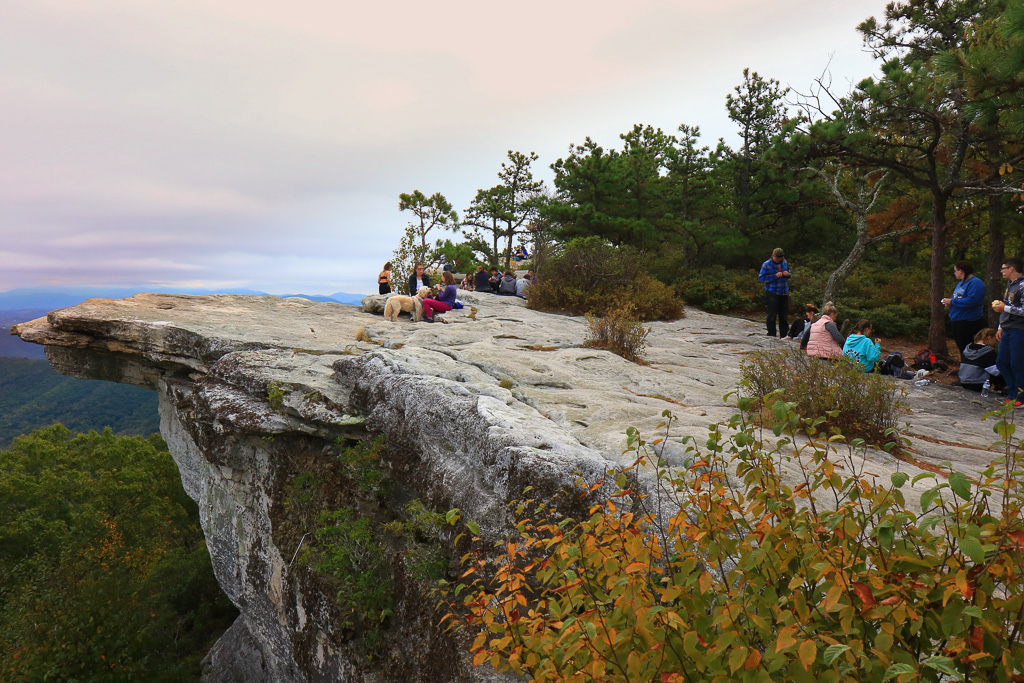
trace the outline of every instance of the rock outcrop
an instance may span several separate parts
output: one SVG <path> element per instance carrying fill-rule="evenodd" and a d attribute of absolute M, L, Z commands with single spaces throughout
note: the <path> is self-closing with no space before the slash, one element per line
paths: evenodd
<path fill-rule="evenodd" d="M 607 352 L 584 348 L 585 320 L 529 311 L 518 298 L 465 294 L 466 308 L 444 314 L 449 324 L 383 320 L 383 298 L 367 297 L 363 309 L 299 299 L 141 294 L 122 300 L 93 300 L 14 327 L 22 339 L 45 345 L 52 367 L 65 374 L 135 384 L 160 392 L 161 430 L 179 467 L 186 492 L 197 501 L 218 581 L 242 614 L 206 659 L 207 681 L 498 680 L 496 673 L 470 667 L 463 644 L 434 626 L 435 616 L 411 590 L 394 616 L 389 655 L 371 665 L 361 659 L 338 622 L 333 596 L 295 561 L 301 541 L 281 539 L 281 493 L 298 471 L 331 454 L 337 440 L 386 434 L 388 464 L 415 493 L 439 510 L 458 507 L 490 537 L 498 538 L 508 527 L 507 503 L 531 485 L 542 496 L 632 461 L 623 451 L 628 426 L 652 436 L 666 408 L 678 418 L 674 436 L 705 435 L 709 423 L 725 420 L 736 411 L 732 397 L 744 353 L 783 343 L 765 337 L 761 324 L 688 310 L 685 320 L 651 324 L 647 366 L 633 364 Z M 992 430 L 979 419 L 993 404 L 945 387 L 909 385 L 911 450 L 921 463 L 951 461 L 964 471 L 980 471 L 991 457 Z M 898 468 L 915 474 L 917 467 L 874 452 L 870 465 L 882 477 Z M 682 451 L 677 439 L 670 439 L 666 455 L 678 465 Z"/>

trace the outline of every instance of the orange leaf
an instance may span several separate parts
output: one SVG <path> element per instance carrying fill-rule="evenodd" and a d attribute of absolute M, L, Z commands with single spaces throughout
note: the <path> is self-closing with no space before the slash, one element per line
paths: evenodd
<path fill-rule="evenodd" d="M 488 658 L 488 652 L 484 649 L 482 649 L 477 651 L 474 655 L 473 660 L 473 666 L 475 667 L 480 665 Z"/>
<path fill-rule="evenodd" d="M 981 626 L 975 626 L 972 630 L 969 638 L 969 642 L 972 648 L 977 652 L 983 651 L 983 630 Z"/>
<path fill-rule="evenodd" d="M 801 663 L 805 669 L 809 671 L 816 658 L 817 650 L 815 643 L 810 639 L 806 639 L 800 646 L 798 650 L 798 655 Z"/>
<path fill-rule="evenodd" d="M 867 607 L 872 606 L 877 603 L 869 586 L 860 582 L 855 582 L 853 585 L 854 591 Z"/>
<path fill-rule="evenodd" d="M 713 584 L 713 578 L 709 572 L 703 572 L 700 576 L 698 581 L 700 590 L 702 594 L 710 590 Z"/>
<path fill-rule="evenodd" d="M 902 601 L 902 597 L 896 595 L 883 599 L 879 604 L 888 606 L 896 604 Z"/>
<path fill-rule="evenodd" d="M 639 561 L 634 561 L 627 565 L 625 569 L 625 573 L 629 574 L 639 572 L 644 570 L 647 568 L 647 564 Z"/>
<path fill-rule="evenodd" d="M 747 670 L 755 668 L 760 664 L 761 660 L 761 654 L 759 650 L 755 649 L 751 649 L 751 651 L 746 660 L 743 668 Z"/>
<path fill-rule="evenodd" d="M 1008 533 L 1007 536 L 1014 541 L 1015 544 L 1020 547 L 1024 547 L 1024 531 L 1016 530 Z"/>
<path fill-rule="evenodd" d="M 954 579 L 956 585 L 967 601 L 971 601 L 974 594 L 973 586 L 971 586 L 967 578 L 966 572 L 962 570 L 957 572 Z"/>
<path fill-rule="evenodd" d="M 573 582 L 553 589 L 552 590 L 553 593 L 558 593 L 570 589 L 583 583 L 583 579 L 578 579 Z"/>

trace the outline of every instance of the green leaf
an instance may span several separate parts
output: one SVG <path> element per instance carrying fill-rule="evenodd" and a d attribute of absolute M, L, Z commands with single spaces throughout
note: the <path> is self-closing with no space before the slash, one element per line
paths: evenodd
<path fill-rule="evenodd" d="M 937 656 L 933 656 L 924 662 L 924 665 L 950 675 L 957 675 L 957 671 L 954 664 L 953 660 L 947 657 Z"/>
<path fill-rule="evenodd" d="M 949 477 L 949 482 L 950 486 L 956 495 L 965 500 L 969 500 L 971 496 L 971 483 L 963 473 L 957 472 L 952 472 Z"/>
<path fill-rule="evenodd" d="M 964 615 L 976 618 L 983 618 L 983 613 L 981 608 L 974 605 L 972 605 L 965 608 L 963 612 Z"/>
<path fill-rule="evenodd" d="M 891 482 L 896 488 L 900 488 L 908 481 L 909 477 L 906 473 L 900 472 L 896 472 L 891 475 Z"/>
<path fill-rule="evenodd" d="M 924 479 L 935 479 L 936 474 L 929 472 L 925 472 L 915 476 L 912 481 L 913 485 Z"/>
<path fill-rule="evenodd" d="M 894 542 L 894 530 L 891 525 L 887 526 L 879 526 L 877 529 L 877 535 L 879 543 L 886 549 L 892 549 Z"/>
<path fill-rule="evenodd" d="M 934 500 L 938 495 L 940 487 L 934 487 L 924 492 L 921 496 L 920 501 L 921 510 L 926 511 L 930 508 Z"/>
<path fill-rule="evenodd" d="M 467 522 L 467 526 L 472 533 L 476 536 L 480 536 L 480 529 L 477 523 L 471 521 Z"/>
<path fill-rule="evenodd" d="M 903 674 L 910 674 L 915 673 L 916 669 L 912 665 L 904 663 L 895 663 L 887 670 L 882 680 L 884 681 L 889 680 Z"/>
<path fill-rule="evenodd" d="M 975 563 L 982 563 L 985 559 L 985 552 L 980 541 L 977 538 L 969 537 L 958 539 L 958 544 L 961 551 L 972 559 Z"/>
<path fill-rule="evenodd" d="M 834 661 L 844 652 L 850 649 L 849 645 L 841 644 L 835 644 L 826 648 L 824 652 L 824 664 L 827 666 L 831 666 Z"/>
<path fill-rule="evenodd" d="M 455 508 L 450 510 L 446 513 L 446 521 L 449 525 L 453 525 L 460 517 L 460 513 L 459 509 Z"/>

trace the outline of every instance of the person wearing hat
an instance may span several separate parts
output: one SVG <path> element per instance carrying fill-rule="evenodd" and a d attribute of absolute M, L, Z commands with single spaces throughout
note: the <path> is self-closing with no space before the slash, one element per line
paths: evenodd
<path fill-rule="evenodd" d="M 780 337 L 785 337 L 790 329 L 787 319 L 788 313 L 789 287 L 788 283 L 791 273 L 782 248 L 775 248 L 771 257 L 762 264 L 758 279 L 764 283 L 766 298 L 767 318 L 766 323 L 768 336 L 776 337 L 776 319 L 778 319 L 778 329 Z"/>

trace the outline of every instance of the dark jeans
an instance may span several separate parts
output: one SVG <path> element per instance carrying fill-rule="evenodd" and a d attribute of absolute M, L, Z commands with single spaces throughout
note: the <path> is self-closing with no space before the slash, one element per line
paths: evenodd
<path fill-rule="evenodd" d="M 788 295 L 781 295 L 766 291 L 767 323 L 767 330 L 768 336 L 776 337 L 776 318 L 778 318 L 779 336 L 784 337 L 788 334 L 789 326 L 787 319 L 789 299 Z"/>
<path fill-rule="evenodd" d="M 1007 384 L 1007 399 L 1024 400 L 1024 330 L 1018 329 L 1003 329 L 1000 341 L 996 365 Z"/>
<path fill-rule="evenodd" d="M 974 341 L 974 336 L 987 325 L 984 317 L 973 321 L 950 321 L 953 335 L 958 353 L 962 357 L 963 351 L 965 347 Z"/>

